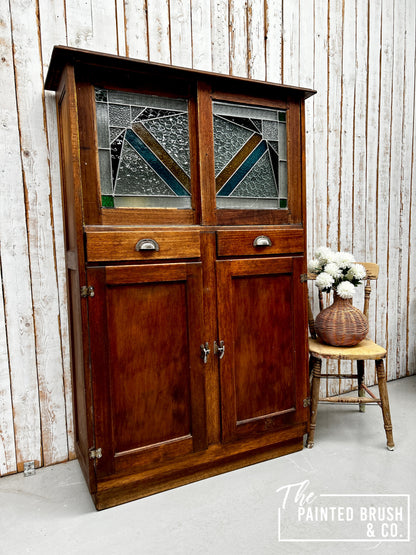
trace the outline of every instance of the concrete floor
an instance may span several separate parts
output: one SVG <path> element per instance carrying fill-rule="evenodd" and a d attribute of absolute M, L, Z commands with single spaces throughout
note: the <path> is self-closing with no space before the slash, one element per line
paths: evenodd
<path fill-rule="evenodd" d="M 35 476 L 13 475 L 0 479 L 0 555 L 41 554 L 98 554 L 102 555 L 135 554 L 155 555 L 176 554 L 257 555 L 309 553 L 339 553 L 416 554 L 415 530 L 416 454 L 415 428 L 416 418 L 416 376 L 388 383 L 396 449 L 393 453 L 386 450 L 380 410 L 375 406 L 368 407 L 364 415 L 352 406 L 321 405 L 319 409 L 315 448 L 307 450 L 222 475 L 100 512 L 96 512 L 76 461 L 37 470 Z M 340 536 L 342 523 L 313 523 L 305 542 L 287 542 L 290 527 L 282 528 L 279 542 L 278 530 L 279 508 L 283 506 L 285 490 L 275 490 L 309 480 L 305 494 L 312 492 L 322 500 L 321 494 L 335 494 L 335 503 L 340 501 L 339 494 L 410 494 L 410 542 L 371 541 L 367 542 L 323 542 L 335 533 Z M 295 506 L 293 487 L 286 501 L 288 511 Z M 358 540 L 364 538 L 357 524 Z"/>

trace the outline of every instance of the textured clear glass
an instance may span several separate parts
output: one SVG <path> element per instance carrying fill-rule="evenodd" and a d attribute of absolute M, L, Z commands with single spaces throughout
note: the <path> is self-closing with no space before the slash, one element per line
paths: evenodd
<path fill-rule="evenodd" d="M 270 141 L 278 141 L 279 139 L 279 134 L 278 130 L 279 126 L 278 122 L 266 120 L 262 122 L 262 135 L 263 139 Z"/>
<path fill-rule="evenodd" d="M 96 110 L 99 151 L 101 191 L 103 206 L 110 207 L 170 207 L 191 208 L 190 183 L 190 160 L 188 106 L 187 100 L 167 98 L 112 90 L 96 89 Z"/>
<path fill-rule="evenodd" d="M 130 106 L 109 104 L 109 120 L 111 126 L 126 127 L 130 125 L 131 121 L 131 113 Z"/>
<path fill-rule="evenodd" d="M 244 179 L 239 184 L 229 196 L 234 196 L 250 198 L 277 198 L 277 188 L 273 170 L 268 153 L 266 152 L 254 166 Z"/>
<path fill-rule="evenodd" d="M 287 160 L 287 143 L 286 128 L 286 124 L 284 123 L 279 123 L 279 156 L 281 160 Z"/>
<path fill-rule="evenodd" d="M 148 95 L 137 93 L 132 93 L 112 90 L 108 90 L 108 102 L 114 104 L 122 104 L 134 106 L 156 108 L 160 108 L 166 110 L 182 111 L 187 112 L 188 101 L 184 99 L 179 99 Z"/>
<path fill-rule="evenodd" d="M 98 148 L 110 148 L 109 129 L 109 123 L 108 104 L 100 102 L 96 104 L 97 130 Z"/>
<path fill-rule="evenodd" d="M 155 118 L 143 122 L 143 125 L 149 130 L 168 153 L 182 168 L 189 177 L 190 175 L 189 137 L 189 131 L 188 118 L 187 114 L 175 115 L 165 116 Z"/>
<path fill-rule="evenodd" d="M 248 140 L 254 132 L 241 125 L 237 125 L 230 121 L 214 115 L 214 146 L 215 168 L 215 174 L 216 176 L 224 169 L 234 156 L 238 153 L 241 148 Z"/>
<path fill-rule="evenodd" d="M 218 208 L 247 209 L 287 208 L 287 162 L 286 114 L 284 110 L 264 107 L 250 106 L 228 102 L 213 102 L 215 170 Z"/>
<path fill-rule="evenodd" d="M 125 128 L 123 127 L 110 127 L 110 141 L 112 142 L 122 134 L 125 130 Z"/>
<path fill-rule="evenodd" d="M 95 98 L 96 102 L 107 102 L 107 91 L 103 89 L 96 88 L 95 91 Z"/>
<path fill-rule="evenodd" d="M 102 195 L 112 194 L 111 177 L 111 165 L 110 152 L 109 150 L 99 149 L 99 164 L 101 180 L 102 184 L 101 185 L 101 191 Z"/>
<path fill-rule="evenodd" d="M 280 196 L 281 198 L 285 198 L 287 199 L 288 190 L 287 183 L 287 162 L 283 161 L 280 161 L 279 174 L 279 182 Z"/>
<path fill-rule="evenodd" d="M 174 196 L 173 192 L 166 184 L 152 169 L 129 143 L 125 142 L 123 146 L 121 161 L 118 170 L 116 184 L 114 192 L 115 196 L 120 195 L 126 195 L 147 196 L 151 195 L 160 196 Z"/>

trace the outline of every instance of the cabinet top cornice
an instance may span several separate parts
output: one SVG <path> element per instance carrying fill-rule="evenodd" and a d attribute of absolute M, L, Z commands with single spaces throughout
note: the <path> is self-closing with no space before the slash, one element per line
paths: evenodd
<path fill-rule="evenodd" d="M 317 92 L 310 89 L 261 81 L 239 77 L 219 74 L 140 60 L 108 54 L 62 46 L 54 46 L 45 83 L 45 90 L 58 90 L 61 75 L 65 66 L 84 67 L 90 69 L 91 81 L 94 77 L 94 68 L 113 70 L 121 70 L 140 73 L 151 73 L 167 79 L 170 78 L 183 79 L 189 82 L 202 80 L 210 83 L 214 88 L 237 87 L 243 87 L 246 93 L 269 94 L 273 91 L 277 95 L 293 96 L 306 99 Z"/>

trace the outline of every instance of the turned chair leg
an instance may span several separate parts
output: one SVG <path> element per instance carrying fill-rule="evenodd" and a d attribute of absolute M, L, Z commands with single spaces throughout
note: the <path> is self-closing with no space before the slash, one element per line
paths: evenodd
<path fill-rule="evenodd" d="M 364 360 L 357 360 L 357 364 L 358 386 L 358 397 L 365 397 L 365 391 L 363 387 L 364 379 L 364 367 L 365 363 Z M 365 403 L 359 403 L 359 411 L 361 412 L 365 412 Z"/>
<path fill-rule="evenodd" d="M 313 375 L 312 386 L 311 413 L 310 428 L 308 436 L 307 445 L 308 448 L 312 448 L 314 444 L 314 439 L 316 424 L 317 413 L 319 397 L 320 387 L 321 368 L 322 364 L 321 360 L 311 356 L 312 362 Z"/>
<path fill-rule="evenodd" d="M 386 375 L 384 365 L 384 361 L 381 359 L 376 361 L 376 366 L 378 382 L 379 394 L 381 403 L 381 407 L 383 416 L 384 425 L 387 441 L 387 448 L 390 450 L 394 450 L 394 445 L 391 420 L 389 403 L 386 380 Z"/>

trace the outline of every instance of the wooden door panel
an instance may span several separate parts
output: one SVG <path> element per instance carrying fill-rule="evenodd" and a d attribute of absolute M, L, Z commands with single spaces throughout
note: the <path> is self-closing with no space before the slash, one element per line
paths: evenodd
<path fill-rule="evenodd" d="M 89 282 L 96 290 L 96 295 L 89 300 L 91 339 L 91 361 L 95 395 L 96 447 L 102 447 L 103 457 L 97 464 L 97 471 L 106 475 L 123 470 L 131 465 L 159 462 L 204 448 L 206 444 L 205 419 L 205 394 L 199 347 L 202 335 L 202 311 L 198 303 L 202 293 L 201 263 L 128 266 L 89 269 Z M 97 344 L 106 346 L 104 351 L 97 348 Z M 111 422 L 105 426 L 100 426 L 100 422 Z"/>
<path fill-rule="evenodd" d="M 147 284 L 112 286 L 108 288 L 107 299 L 108 320 L 113 324 L 109 330 L 109 352 L 112 382 L 112 401 L 114 446 L 117 453 L 158 443 L 191 434 L 191 427 L 189 373 L 187 368 L 189 347 L 187 334 L 186 291 L 184 282 L 160 284 Z M 130 325 L 138 321 L 141 325 Z"/>
<path fill-rule="evenodd" d="M 282 259 L 217 261 L 219 338 L 225 342 L 226 354 L 221 360 L 222 422 L 223 440 L 228 441 L 254 433 L 271 431 L 283 426 L 294 424 L 307 417 L 302 402 L 306 394 L 305 334 L 304 330 L 305 316 L 303 290 L 300 280 L 301 265 L 297 259 L 286 258 Z"/>
<path fill-rule="evenodd" d="M 291 276 L 285 274 L 278 278 L 274 276 L 242 276 L 233 279 L 235 339 L 234 362 L 238 372 L 235 373 L 237 421 L 243 421 L 293 408 L 295 402 L 292 376 L 292 354 L 286 346 L 293 344 L 291 304 L 285 297 L 291 286 Z M 277 352 L 279 356 L 279 380 L 275 380 Z M 276 322 L 280 326 L 277 333 Z M 249 322 L 249 331 L 246 329 Z"/>

